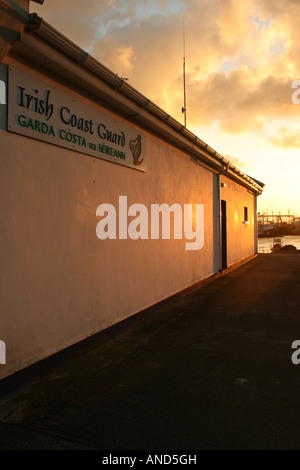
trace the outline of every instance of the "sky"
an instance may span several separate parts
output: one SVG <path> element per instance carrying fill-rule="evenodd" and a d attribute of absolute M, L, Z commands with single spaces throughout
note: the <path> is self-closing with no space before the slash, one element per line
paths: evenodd
<path fill-rule="evenodd" d="M 184 124 L 183 105 L 183 56 L 186 64 L 186 111 L 187 128 L 244 172 L 265 184 L 264 192 L 258 199 L 258 212 L 300 215 L 300 105 L 292 103 L 292 94 L 298 90 L 291 87 L 294 81 L 300 79 L 300 0 L 84 0 L 45 0 L 42 6 L 31 2 L 31 12 L 36 12 L 46 21 L 118 75 L 128 79 L 128 83 L 180 122 Z"/>

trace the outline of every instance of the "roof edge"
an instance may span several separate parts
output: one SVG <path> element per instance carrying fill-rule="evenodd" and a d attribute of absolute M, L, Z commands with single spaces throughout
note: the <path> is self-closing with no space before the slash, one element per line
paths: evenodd
<path fill-rule="evenodd" d="M 199 148 L 199 152 L 204 151 L 216 162 L 217 166 L 226 171 L 227 176 L 233 175 L 235 180 L 238 180 L 257 194 L 263 193 L 264 184 L 250 177 L 237 168 L 229 161 L 194 134 L 182 124 L 171 116 L 116 74 L 53 27 L 37 14 L 33 12 L 29 18 L 27 29 L 34 34 L 45 41 L 64 55 L 71 59 L 77 64 L 93 74 L 98 78 L 103 81 L 157 118 L 192 143 L 193 148 Z"/>

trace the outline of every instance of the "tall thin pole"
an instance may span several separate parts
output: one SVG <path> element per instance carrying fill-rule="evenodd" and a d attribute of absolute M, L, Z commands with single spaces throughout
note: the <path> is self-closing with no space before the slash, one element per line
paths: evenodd
<path fill-rule="evenodd" d="M 184 16 L 183 19 L 183 77 L 184 95 L 184 108 L 183 106 L 182 111 L 184 114 L 184 125 L 186 128 L 186 91 L 185 72 L 185 25 Z"/>

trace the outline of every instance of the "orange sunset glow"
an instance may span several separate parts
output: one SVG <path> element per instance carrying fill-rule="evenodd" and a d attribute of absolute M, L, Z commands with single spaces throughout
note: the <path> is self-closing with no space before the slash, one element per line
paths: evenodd
<path fill-rule="evenodd" d="M 300 2 L 295 0 L 166 0 L 53 0 L 45 2 L 43 6 L 32 4 L 31 11 L 36 13 L 114 72 L 127 79 L 130 84 L 180 122 L 185 123 L 182 112 L 183 100 L 183 55 L 186 60 L 186 73 L 187 127 L 201 139 L 243 171 L 266 184 L 263 195 L 258 198 L 258 211 L 265 212 L 300 214 L 299 180 L 300 166 L 300 105 L 292 103 L 292 83 L 300 77 L 299 38 Z M 183 23 L 185 32 L 185 53 L 183 46 Z"/>

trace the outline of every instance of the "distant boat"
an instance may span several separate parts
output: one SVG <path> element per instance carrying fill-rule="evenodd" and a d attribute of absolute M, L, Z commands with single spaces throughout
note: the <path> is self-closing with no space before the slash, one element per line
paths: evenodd
<path fill-rule="evenodd" d="M 298 223 L 283 223 L 279 224 L 274 224 L 260 225 L 258 228 L 258 237 L 262 238 L 265 237 L 278 237 L 286 235 L 300 235 L 300 224 Z"/>

